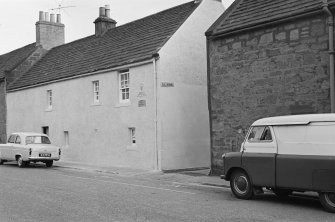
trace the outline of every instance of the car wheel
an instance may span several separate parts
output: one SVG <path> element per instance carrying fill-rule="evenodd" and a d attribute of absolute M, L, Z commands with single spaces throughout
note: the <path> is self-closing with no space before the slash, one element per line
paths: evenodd
<path fill-rule="evenodd" d="M 52 159 L 51 161 L 48 161 L 44 164 L 46 164 L 46 167 L 52 167 L 53 163 Z"/>
<path fill-rule="evenodd" d="M 281 189 L 274 189 L 273 191 L 276 195 L 277 196 L 280 198 L 285 198 L 289 196 L 289 195 L 293 193 L 292 192 L 291 190 Z"/>
<path fill-rule="evenodd" d="M 330 212 L 335 213 L 335 193 L 329 192 L 322 192 L 320 193 L 319 194 L 319 198 L 322 205 L 326 211 Z"/>
<path fill-rule="evenodd" d="M 24 159 L 20 156 L 17 161 L 18 167 L 22 168 L 25 167 L 25 161 L 22 160 Z"/>
<path fill-rule="evenodd" d="M 231 178 L 230 179 L 230 183 L 231 189 L 233 193 L 237 198 L 242 199 L 251 199 L 253 195 L 253 187 L 250 180 L 248 174 L 241 170 L 235 170 L 232 174 Z"/>
<path fill-rule="evenodd" d="M 1 159 L 0 160 L 0 165 L 4 165 L 3 164 L 5 161 Z"/>

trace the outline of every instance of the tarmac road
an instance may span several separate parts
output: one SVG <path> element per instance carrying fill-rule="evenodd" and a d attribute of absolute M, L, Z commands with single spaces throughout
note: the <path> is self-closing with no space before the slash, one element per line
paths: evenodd
<path fill-rule="evenodd" d="M 0 166 L 0 222 L 23 221 L 152 221 L 330 221 L 335 221 L 335 215 L 324 212 L 318 200 L 312 197 L 291 197 L 286 200 L 279 200 L 275 195 L 269 194 L 261 195 L 250 201 L 239 200 L 232 196 L 229 188 L 213 186 L 195 183 L 189 175 L 180 173 L 174 174 L 135 172 L 101 172 L 73 167 L 57 167 L 47 168 L 43 165 L 33 165 L 27 168 L 18 168 L 13 162 Z"/>

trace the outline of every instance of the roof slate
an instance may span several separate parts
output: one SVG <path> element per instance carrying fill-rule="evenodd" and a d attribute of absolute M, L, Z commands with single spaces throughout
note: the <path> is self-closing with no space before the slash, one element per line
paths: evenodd
<path fill-rule="evenodd" d="M 229 33 L 250 27 L 267 23 L 273 21 L 294 16 L 297 15 L 314 11 L 321 10 L 322 6 L 322 0 L 236 0 L 219 18 L 209 29 L 206 33 L 206 35 L 217 35 Z M 328 3 L 331 5 L 335 4 L 335 0 L 328 0 Z"/>
<path fill-rule="evenodd" d="M 172 36 L 199 4 L 195 4 L 193 1 L 166 10 L 129 23 L 124 25 L 113 28 L 100 37 L 94 35 L 66 44 L 53 48 L 23 76 L 8 87 L 10 89 L 15 89 L 62 79 L 106 69 L 116 67 L 146 60 L 152 58 L 166 42 Z"/>
<path fill-rule="evenodd" d="M 37 47 L 36 48 L 36 43 L 31 43 L 33 44 L 30 44 L 10 52 L 2 55 L 0 55 L 0 78 L 6 77 L 5 76 L 5 71 L 11 71 L 21 63 L 35 51 Z"/>

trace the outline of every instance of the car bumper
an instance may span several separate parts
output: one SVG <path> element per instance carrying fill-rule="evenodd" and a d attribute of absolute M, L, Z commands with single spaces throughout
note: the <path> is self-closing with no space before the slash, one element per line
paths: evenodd
<path fill-rule="evenodd" d="M 48 161 L 52 160 L 56 161 L 60 160 L 60 157 L 29 157 L 28 160 L 31 161 Z"/>

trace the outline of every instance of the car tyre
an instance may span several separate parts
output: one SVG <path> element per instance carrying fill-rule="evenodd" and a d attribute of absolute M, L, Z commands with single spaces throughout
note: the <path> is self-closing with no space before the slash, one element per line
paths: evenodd
<path fill-rule="evenodd" d="M 322 205 L 326 211 L 330 212 L 335 213 L 335 193 L 331 192 L 322 192 L 320 193 L 319 194 L 319 198 Z"/>
<path fill-rule="evenodd" d="M 52 167 L 53 163 L 52 159 L 51 161 L 49 161 L 45 162 L 47 168 L 48 167 Z"/>
<path fill-rule="evenodd" d="M 291 193 L 292 195 L 292 191 L 291 190 L 283 189 L 274 189 L 273 191 L 277 197 L 282 198 L 287 198 Z"/>
<path fill-rule="evenodd" d="M 19 156 L 17 160 L 17 163 L 18 167 L 22 168 L 26 166 L 26 162 L 24 161 L 23 160 L 22 156 Z"/>
<path fill-rule="evenodd" d="M 5 161 L 1 159 L 0 160 L 0 165 L 4 165 L 3 164 Z"/>
<path fill-rule="evenodd" d="M 235 170 L 232 174 L 230 180 L 230 186 L 233 193 L 237 198 L 242 199 L 246 199 L 244 200 L 250 199 L 252 198 L 254 194 L 253 191 L 253 187 L 249 177 L 247 174 L 247 173 L 242 170 Z"/>

